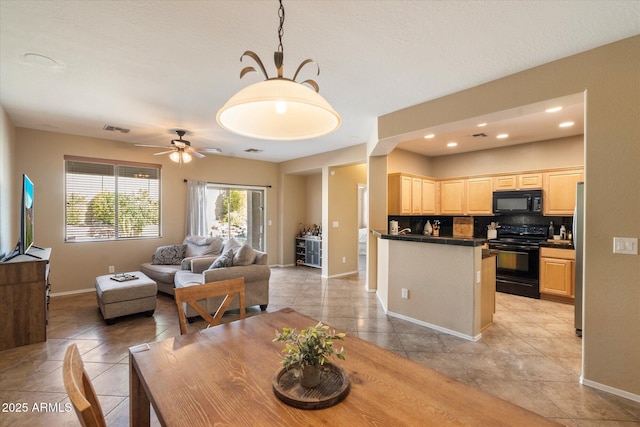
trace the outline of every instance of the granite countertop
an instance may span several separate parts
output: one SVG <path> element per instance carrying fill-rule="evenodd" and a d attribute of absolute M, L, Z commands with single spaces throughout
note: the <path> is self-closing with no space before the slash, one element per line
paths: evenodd
<path fill-rule="evenodd" d="M 383 239 L 392 240 L 414 242 L 438 244 L 442 244 L 477 247 L 475 246 L 481 246 L 489 241 L 485 238 L 468 238 L 448 236 L 441 236 L 437 237 L 431 236 L 427 236 L 420 234 L 414 234 L 394 235 L 386 234 L 386 231 L 372 230 L 372 233 L 376 236 Z"/>

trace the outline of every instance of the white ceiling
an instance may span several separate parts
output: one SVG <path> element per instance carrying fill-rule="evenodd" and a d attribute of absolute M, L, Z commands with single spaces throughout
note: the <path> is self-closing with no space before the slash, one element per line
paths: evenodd
<path fill-rule="evenodd" d="M 262 59 L 270 76 L 275 74 L 272 57 L 277 45 L 277 1 L 172 1 L 168 0 L 108 1 L 28 1 L 0 0 L 0 101 L 15 126 L 147 144 L 167 145 L 175 136 L 174 129 L 186 129 L 193 147 L 221 148 L 224 155 L 279 162 L 367 142 L 378 116 L 452 93 L 640 33 L 640 0 L 498 1 L 318 1 L 284 0 L 286 15 L 284 29 L 285 77 L 291 77 L 300 62 L 311 57 L 320 65 L 319 91 L 343 117 L 341 129 L 325 137 L 299 142 L 270 142 L 234 136 L 216 125 L 217 110 L 239 89 L 260 80 L 258 73 L 239 78 L 242 52 L 253 49 Z M 510 126 L 511 143 L 557 137 L 550 133 L 520 137 L 512 117 L 502 127 Z M 446 139 L 475 133 L 474 120 L 458 124 L 462 135 L 448 135 Z M 430 155 L 447 154 L 451 151 L 428 151 L 410 141 L 400 146 Z M 102 130 L 105 124 L 131 129 L 127 134 Z M 492 136 L 501 126 L 483 129 Z M 53 59 L 54 64 L 41 57 L 25 55 L 33 53 Z M 302 79 L 313 78 L 311 66 Z M 264 150 L 259 153 L 244 153 L 249 148 Z M 453 131 L 450 124 L 437 131 Z"/>

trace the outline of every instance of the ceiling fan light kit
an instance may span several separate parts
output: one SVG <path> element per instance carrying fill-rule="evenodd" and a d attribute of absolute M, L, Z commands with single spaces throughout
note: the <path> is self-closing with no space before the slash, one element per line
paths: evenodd
<path fill-rule="evenodd" d="M 313 80 L 306 80 L 300 83 L 295 81 L 301 69 L 306 65 L 314 62 L 310 59 L 303 61 L 298 67 L 293 79 L 283 78 L 283 50 L 282 41 L 284 18 L 284 8 L 280 0 L 279 14 L 280 22 L 278 33 L 279 41 L 278 50 L 274 54 L 274 60 L 277 70 L 277 77 L 269 78 L 261 59 L 253 51 L 245 51 L 241 58 L 248 56 L 256 62 L 267 80 L 253 84 L 241 90 L 229 99 L 217 114 L 217 121 L 224 129 L 237 134 L 258 139 L 273 140 L 301 140 L 323 136 L 338 129 L 341 123 L 341 117 L 319 93 L 319 85 Z M 249 72 L 255 72 L 256 68 L 248 66 L 241 71 L 240 78 Z"/>
<path fill-rule="evenodd" d="M 184 163 L 188 163 L 192 161 L 194 156 L 198 158 L 203 158 L 205 157 L 203 153 L 219 153 L 222 151 L 217 148 L 198 148 L 192 147 L 190 141 L 181 138 L 186 134 L 186 130 L 177 130 L 175 131 L 178 135 L 179 139 L 172 139 L 170 147 L 165 147 L 156 145 L 136 144 L 136 146 L 147 147 L 170 148 L 167 150 L 155 153 L 154 155 L 160 155 L 169 154 L 170 160 L 181 165 Z"/>

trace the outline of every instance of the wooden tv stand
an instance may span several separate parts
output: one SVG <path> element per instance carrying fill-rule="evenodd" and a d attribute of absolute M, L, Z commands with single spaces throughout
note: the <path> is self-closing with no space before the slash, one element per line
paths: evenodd
<path fill-rule="evenodd" d="M 41 258 L 39 259 L 25 255 L 18 256 L 7 262 L 0 263 L 0 326 L 0 351 L 30 344 L 46 341 L 46 330 L 49 293 L 49 261 L 51 254 L 51 247 L 42 249 L 31 249 L 27 252 Z"/>

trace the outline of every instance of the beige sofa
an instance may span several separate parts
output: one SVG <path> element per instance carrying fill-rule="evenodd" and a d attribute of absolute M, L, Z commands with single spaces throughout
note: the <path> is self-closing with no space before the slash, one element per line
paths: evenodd
<path fill-rule="evenodd" d="M 267 263 L 268 258 L 266 253 L 254 250 L 255 257 L 249 265 L 233 265 L 231 267 L 209 268 L 218 257 L 203 257 L 190 260 L 191 268 L 187 270 L 180 269 L 175 273 L 174 282 L 176 288 L 195 286 L 206 283 L 242 277 L 245 281 L 245 307 L 258 306 L 264 311 L 267 307 L 269 302 L 269 290 L 270 268 Z M 206 300 L 203 305 L 209 312 L 214 313 L 220 305 L 223 297 L 215 297 Z M 186 304 L 185 311 L 188 318 L 193 318 L 199 314 Z M 238 299 L 234 297 L 228 310 L 239 309 Z"/>
<path fill-rule="evenodd" d="M 233 239 L 224 242 L 219 238 L 210 238 L 191 236 L 186 238 L 182 245 L 172 245 L 159 247 L 153 256 L 151 262 L 143 263 L 140 268 L 143 273 L 156 282 L 159 291 L 173 295 L 175 287 L 184 287 L 235 278 L 244 277 L 245 281 L 245 303 L 246 307 L 259 305 L 262 310 L 266 310 L 269 300 L 269 285 L 270 271 L 267 254 L 253 249 L 247 245 L 241 245 Z M 221 298 L 213 298 L 206 301 L 205 307 L 213 313 L 219 307 Z M 196 312 L 188 305 L 185 310 L 189 319 L 198 316 Z M 235 298 L 228 309 L 239 309 L 239 304 Z M 214 262 L 222 267 L 218 268 L 211 268 Z"/>

